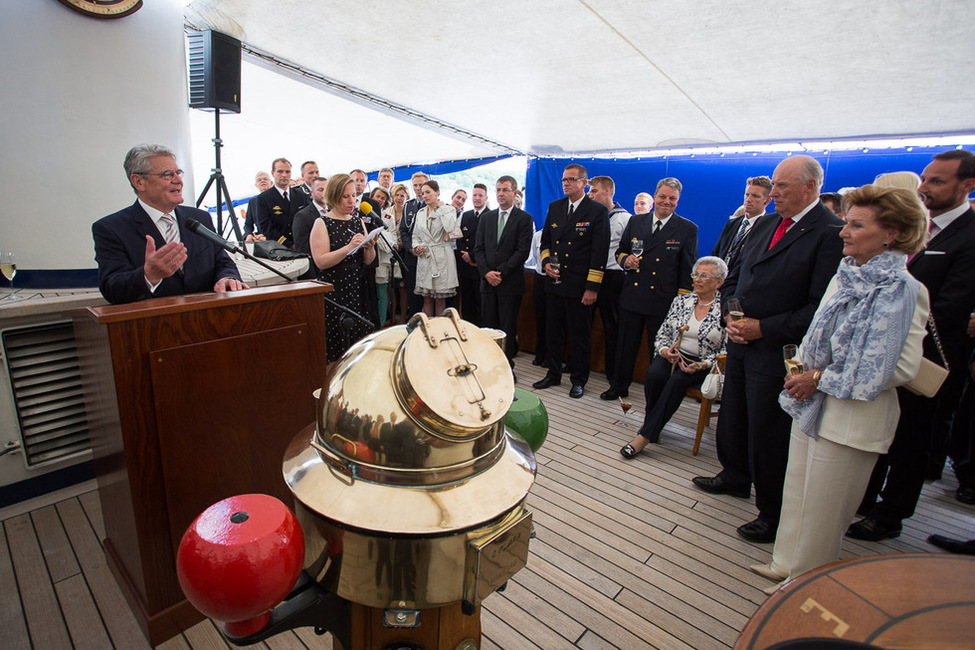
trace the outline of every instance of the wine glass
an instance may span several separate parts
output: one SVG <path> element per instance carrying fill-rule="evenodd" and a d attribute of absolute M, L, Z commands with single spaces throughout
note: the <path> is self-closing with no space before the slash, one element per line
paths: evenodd
<path fill-rule="evenodd" d="M 800 375 L 804 371 L 802 362 L 798 354 L 798 346 L 794 344 L 788 344 L 783 347 L 783 356 L 787 374 L 794 375 Z"/>
<path fill-rule="evenodd" d="M 727 301 L 728 311 L 728 316 L 732 322 L 742 321 L 744 317 L 742 306 L 740 300 L 736 298 L 733 298 Z"/>
<path fill-rule="evenodd" d="M 634 256 L 639 257 L 643 255 L 644 249 L 644 244 L 643 240 L 637 239 L 633 239 L 631 242 L 631 252 Z"/>
<path fill-rule="evenodd" d="M 553 254 L 549 259 L 549 264 L 553 271 L 559 272 L 561 265 L 557 255 Z M 561 284 L 560 277 L 553 280 L 553 284 Z"/>
<path fill-rule="evenodd" d="M 0 253 L 0 272 L 10 283 L 11 293 L 5 298 L 9 300 L 18 300 L 23 298 L 14 292 L 13 281 L 17 271 L 17 265 L 14 253 L 9 251 L 4 251 Z"/>

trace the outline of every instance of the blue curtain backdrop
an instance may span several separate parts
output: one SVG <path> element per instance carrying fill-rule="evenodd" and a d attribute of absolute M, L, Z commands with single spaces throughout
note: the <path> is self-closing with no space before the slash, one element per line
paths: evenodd
<path fill-rule="evenodd" d="M 530 158 L 526 182 L 526 209 L 534 218 L 538 229 L 543 224 L 549 203 L 563 196 L 560 181 L 563 169 L 569 163 L 579 163 L 586 168 L 590 178 L 600 175 L 611 176 L 616 184 L 615 199 L 631 213 L 635 195 L 643 191 L 653 194 L 657 181 L 668 176 L 676 177 L 682 182 L 683 188 L 676 213 L 699 225 L 699 255 L 710 254 L 728 217 L 741 205 L 747 178 L 759 175 L 771 175 L 777 163 L 787 157 L 784 152 L 714 155 L 690 155 L 628 159 L 586 158 Z M 836 191 L 843 187 L 858 186 L 869 183 L 879 174 L 894 171 L 913 171 L 920 174 L 933 155 L 948 148 L 944 147 L 925 148 L 912 147 L 900 149 L 848 150 L 808 152 L 823 165 L 825 172 L 823 191 Z M 774 212 L 774 203 L 767 209 Z"/>

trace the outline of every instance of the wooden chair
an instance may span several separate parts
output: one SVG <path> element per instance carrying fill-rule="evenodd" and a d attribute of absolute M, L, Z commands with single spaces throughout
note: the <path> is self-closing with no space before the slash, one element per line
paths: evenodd
<path fill-rule="evenodd" d="M 704 429 L 710 424 L 710 420 L 718 415 L 719 409 L 712 409 L 713 404 L 713 400 L 704 398 L 699 389 L 694 387 L 686 389 L 686 396 L 700 400 L 701 402 L 696 431 L 695 443 L 691 454 L 696 456 L 698 453 Z M 723 373 L 727 356 L 723 354 L 715 356 L 719 368 Z"/>

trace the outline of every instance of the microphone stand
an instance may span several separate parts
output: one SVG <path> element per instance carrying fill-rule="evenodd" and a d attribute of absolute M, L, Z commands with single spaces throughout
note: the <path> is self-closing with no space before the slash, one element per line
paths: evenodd
<path fill-rule="evenodd" d="M 406 273 L 406 267 L 405 263 L 390 241 L 386 238 L 385 233 L 381 231 L 379 234 L 379 236 L 386 244 L 389 248 L 393 257 L 398 264 L 401 270 L 401 274 L 405 277 Z"/>

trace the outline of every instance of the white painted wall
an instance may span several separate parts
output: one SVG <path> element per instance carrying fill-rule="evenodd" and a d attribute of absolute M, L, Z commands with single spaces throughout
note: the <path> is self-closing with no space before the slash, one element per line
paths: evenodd
<path fill-rule="evenodd" d="M 5 196 L 0 206 L 0 249 L 16 251 L 20 269 L 82 269 L 95 267 L 90 224 L 136 200 L 121 168 L 126 151 L 136 143 L 154 142 L 172 147 L 187 173 L 186 196 L 193 197 L 189 116 L 187 101 L 182 6 L 177 0 L 148 0 L 137 13 L 119 20 L 100 20 L 86 17 L 52 0 L 3 0 L 4 17 L 0 22 L 0 136 L 0 174 Z M 16 436 L 16 422 L 4 371 L 0 385 L 0 444 Z M 21 453 L 0 457 L 0 486 L 40 474 L 44 470 L 25 470 Z"/>
<path fill-rule="evenodd" d="M 135 201 L 122 169 L 123 156 L 132 145 L 148 141 L 172 147 L 187 174 L 186 197 L 193 197 L 189 116 L 186 85 L 182 3 L 171 0 L 148 0 L 137 13 L 118 20 L 102 20 L 85 17 L 54 0 L 22 0 L 4 3 L 4 17 L 0 24 L 0 135 L 0 175 L 4 188 L 4 200 L 0 205 L 0 249 L 16 251 L 20 269 L 82 269 L 95 267 L 90 226 L 94 221 Z"/>

